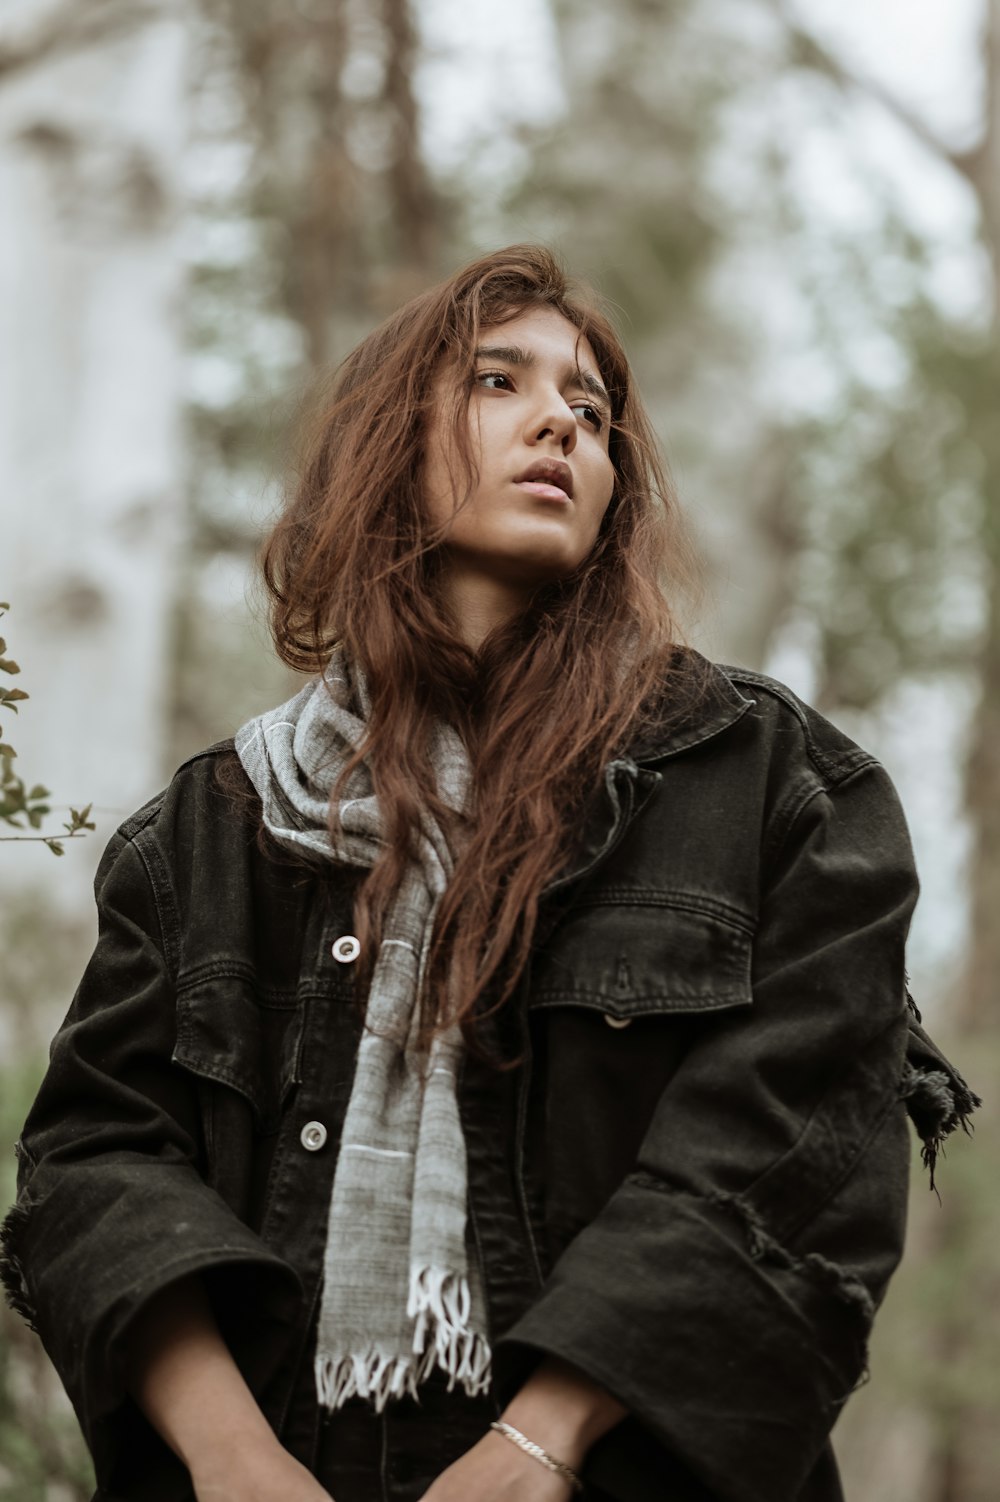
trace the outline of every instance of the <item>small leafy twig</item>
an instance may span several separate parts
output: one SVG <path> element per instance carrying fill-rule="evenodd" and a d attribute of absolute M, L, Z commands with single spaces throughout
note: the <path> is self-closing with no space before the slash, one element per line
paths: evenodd
<path fill-rule="evenodd" d="M 96 825 L 89 817 L 93 805 L 89 804 L 81 810 L 70 808 L 70 822 L 64 822 L 63 829 L 67 832 L 57 838 L 40 834 L 0 835 L 0 842 L 43 842 L 57 856 L 64 855 L 64 840 L 84 837 L 86 831 L 96 830 Z M 28 812 L 29 820 L 36 829 L 42 816 L 51 811 L 47 805 L 37 805 Z M 3 805 L 0 805 L 0 816 L 7 818 L 7 822 L 19 828 L 24 827 L 5 814 Z M 29 797 L 33 797 L 39 790 L 35 789 Z"/>
<path fill-rule="evenodd" d="M 15 774 L 12 764 L 17 755 L 12 745 L 3 741 L 0 730 L 0 820 L 15 829 L 40 829 L 44 818 L 53 811 L 47 800 L 50 796 L 49 790 L 39 783 L 30 788 Z M 44 842 L 56 856 L 64 855 L 64 840 L 82 837 L 86 831 L 97 828 L 90 818 L 92 804 L 82 809 L 70 808 L 70 821 L 63 824 L 65 835 L 57 837 L 41 834 L 1 835 L 0 841 Z M 17 715 L 19 704 L 30 697 L 24 690 L 0 687 L 0 708 Z M 0 637 L 0 671 L 9 675 L 18 675 L 21 669 L 16 662 L 6 657 L 6 642 Z M 10 608 L 6 602 L 0 602 L 0 617 Z"/>

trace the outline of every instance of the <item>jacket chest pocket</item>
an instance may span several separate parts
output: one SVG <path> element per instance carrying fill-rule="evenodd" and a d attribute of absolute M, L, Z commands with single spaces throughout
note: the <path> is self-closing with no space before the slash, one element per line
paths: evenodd
<path fill-rule="evenodd" d="M 574 904 L 541 947 L 532 966 L 528 999 L 537 1069 L 533 1073 L 525 1165 L 544 1203 L 549 1255 L 553 1258 L 594 1217 L 633 1166 L 658 1101 L 695 1037 L 716 1020 L 751 1006 L 752 921 L 740 913 L 688 894 L 628 891 L 602 895 L 606 900 Z"/>
<path fill-rule="evenodd" d="M 622 891 L 602 895 L 602 900 L 575 904 L 557 926 L 532 967 L 531 998 L 532 1008 L 575 1006 L 599 1011 L 609 1024 L 621 1028 L 639 1017 L 712 1012 L 750 1005 L 753 920 L 726 905 L 685 893 Z"/>
<path fill-rule="evenodd" d="M 221 1084 L 238 1093 L 251 1107 L 255 1129 L 263 1135 L 276 1131 L 285 1105 L 299 1079 L 305 1004 L 293 993 L 268 993 L 257 988 L 248 978 L 232 973 L 201 976 L 180 990 L 177 1001 L 177 1036 L 172 1060 L 201 1079 Z"/>

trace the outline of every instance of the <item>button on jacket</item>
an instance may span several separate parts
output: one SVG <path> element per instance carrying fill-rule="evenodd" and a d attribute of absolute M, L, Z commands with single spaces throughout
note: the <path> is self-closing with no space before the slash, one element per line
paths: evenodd
<path fill-rule="evenodd" d="M 584 1471 L 591 1495 L 626 1502 L 833 1502 L 841 1496 L 827 1434 L 864 1370 L 870 1320 L 901 1253 L 909 1170 L 908 1106 L 930 1152 L 977 1102 L 923 1032 L 905 991 L 904 942 L 917 890 L 910 843 L 894 789 L 880 764 L 774 679 L 701 662 L 702 694 L 609 766 L 586 811 L 577 855 L 545 888 L 530 971 L 494 1025 L 495 1045 L 522 1062 L 504 1073 L 468 1054 L 459 1086 L 470 1174 L 470 1215 L 485 1273 L 497 1411 L 547 1352 L 565 1357 L 618 1397 L 630 1415 L 591 1450 Z M 68 1390 L 95 1458 L 101 1500 L 189 1497 L 188 1479 L 122 1391 L 122 1334 L 155 1291 L 190 1272 L 203 1274 L 225 1335 L 272 1425 L 294 1452 L 318 1297 L 330 1191 L 362 1022 L 353 994 L 352 898 L 361 874 L 335 865 L 308 869 L 258 839 L 256 808 L 220 787 L 218 765 L 234 756 L 230 742 L 194 758 L 112 838 L 96 878 L 100 935 L 19 1144 L 19 1198 L 4 1227 L 4 1275 L 14 1304 L 33 1320 Z"/>

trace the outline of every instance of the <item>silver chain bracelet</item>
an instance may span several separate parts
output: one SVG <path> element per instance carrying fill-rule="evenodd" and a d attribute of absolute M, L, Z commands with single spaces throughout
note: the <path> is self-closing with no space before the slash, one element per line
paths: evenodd
<path fill-rule="evenodd" d="M 501 1420 L 491 1422 L 490 1428 L 501 1434 L 550 1470 L 558 1474 L 569 1483 L 575 1493 L 582 1493 L 584 1489 L 582 1479 L 570 1466 L 556 1459 L 539 1445 L 529 1439 L 515 1427 Z"/>

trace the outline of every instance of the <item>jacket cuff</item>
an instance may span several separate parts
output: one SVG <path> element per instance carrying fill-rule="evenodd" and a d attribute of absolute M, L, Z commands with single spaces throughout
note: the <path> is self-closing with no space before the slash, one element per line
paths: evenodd
<path fill-rule="evenodd" d="M 503 1406 L 515 1395 L 541 1353 L 559 1356 L 581 1369 L 620 1401 L 663 1450 L 689 1468 L 692 1478 L 729 1502 L 795 1502 L 818 1459 L 838 1413 L 863 1368 L 869 1317 L 850 1280 L 820 1258 L 797 1259 L 778 1245 L 757 1240 L 737 1198 L 698 1196 L 642 1174 L 628 1178 L 599 1216 L 566 1248 L 536 1302 L 493 1347 L 493 1384 Z M 589 1458 L 603 1473 L 592 1478 L 616 1496 L 596 1445 Z M 642 1492 L 617 1494 L 641 1502 Z"/>
<path fill-rule="evenodd" d="M 301 1281 L 293 1267 L 269 1249 L 188 1166 L 175 1164 L 133 1166 L 121 1163 L 74 1169 L 71 1194 L 62 1179 L 46 1194 L 40 1193 L 44 1167 L 32 1179 L 6 1224 L 6 1279 L 17 1284 L 19 1310 L 30 1319 L 38 1309 L 36 1328 L 68 1392 L 90 1448 L 99 1480 L 104 1483 L 117 1467 L 135 1411 L 125 1389 L 122 1373 L 123 1340 L 132 1321 L 159 1291 L 192 1274 L 203 1275 L 218 1323 L 250 1388 L 258 1394 L 280 1363 L 302 1299 Z"/>

